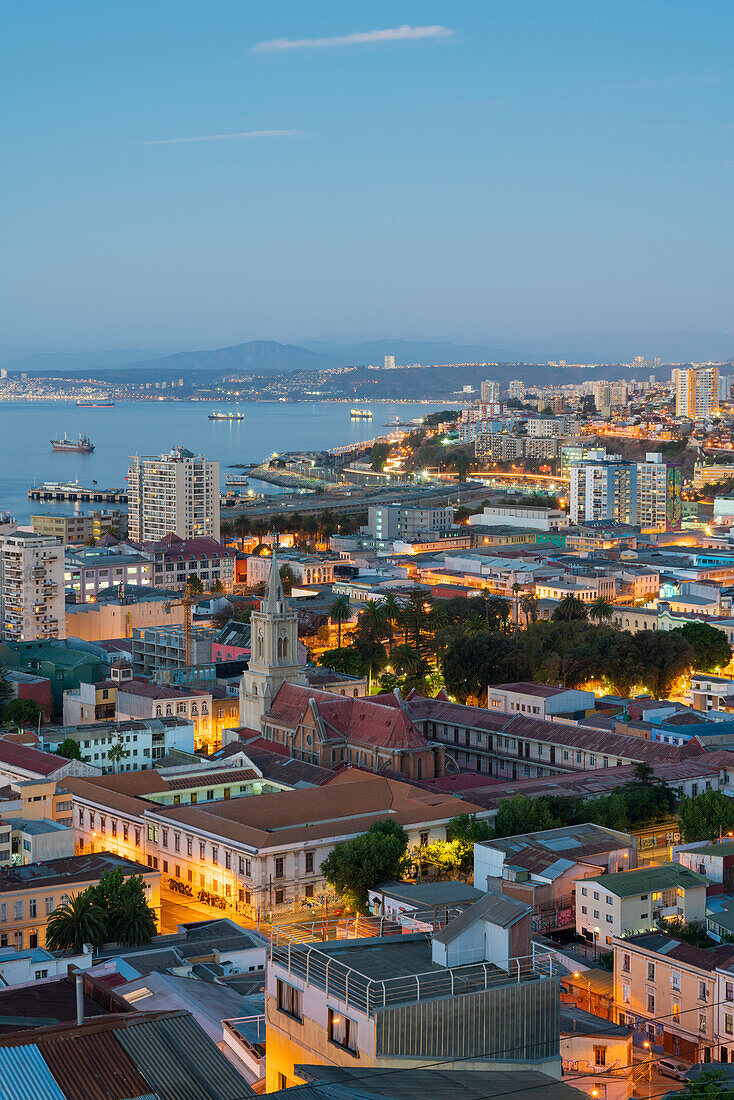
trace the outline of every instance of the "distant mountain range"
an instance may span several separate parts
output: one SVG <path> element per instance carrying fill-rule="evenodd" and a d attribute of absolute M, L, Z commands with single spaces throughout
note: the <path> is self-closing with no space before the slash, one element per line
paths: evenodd
<path fill-rule="evenodd" d="M 130 371 L 162 376 L 203 372 L 226 374 L 241 372 L 257 374 L 315 370 L 344 366 L 382 366 L 385 355 L 394 355 L 397 364 L 511 363 L 542 363 L 562 359 L 570 363 L 612 364 L 632 361 L 637 354 L 651 360 L 659 356 L 664 364 L 711 360 L 724 362 L 734 357 L 734 336 L 723 332 L 698 332 L 685 330 L 628 334 L 582 334 L 527 339 L 520 342 L 508 340 L 466 343 L 383 337 L 351 343 L 334 340 L 302 340 L 299 345 L 257 340 L 222 348 L 179 352 L 159 357 L 138 349 L 75 353 L 44 353 L 23 357 L 1 364 L 7 371 L 52 374 L 91 374 L 123 376 Z"/>
<path fill-rule="evenodd" d="M 40 353 L 14 359 L 0 363 L 0 367 L 12 372 L 51 372 L 56 374 L 115 369 L 142 359 L 149 359 L 152 353 L 148 350 L 134 349 L 68 353 Z"/>

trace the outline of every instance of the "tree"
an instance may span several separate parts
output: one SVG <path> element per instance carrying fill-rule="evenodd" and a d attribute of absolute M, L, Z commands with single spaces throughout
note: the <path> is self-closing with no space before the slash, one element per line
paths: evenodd
<path fill-rule="evenodd" d="M 388 591 L 382 603 L 385 619 L 389 629 L 389 639 L 391 649 L 394 641 L 394 628 L 400 622 L 402 611 L 402 602 L 395 592 Z"/>
<path fill-rule="evenodd" d="M 363 661 L 361 655 L 355 648 L 345 648 L 328 650 L 321 653 L 318 658 L 318 665 L 347 675 L 358 676 L 364 675 Z"/>
<path fill-rule="evenodd" d="M 695 797 L 684 796 L 679 803 L 678 812 L 680 820 L 681 832 L 684 842 L 711 841 L 718 839 L 719 835 L 734 830 L 734 802 L 718 790 L 708 790 Z"/>
<path fill-rule="evenodd" d="M 686 923 L 682 918 L 674 916 L 667 918 L 661 917 L 657 919 L 656 926 L 659 931 L 697 947 L 706 948 L 714 946 L 714 942 L 707 934 L 704 922 L 693 921 Z"/>
<path fill-rule="evenodd" d="M 470 465 L 470 460 L 467 454 L 463 451 L 457 451 L 452 457 L 452 464 L 456 471 L 459 482 L 464 482 Z"/>
<path fill-rule="evenodd" d="M 88 890 L 70 896 L 68 900 L 56 907 L 49 917 L 46 929 L 46 946 L 52 950 L 71 950 L 81 952 L 86 942 L 97 948 L 106 940 L 106 922 L 104 913 Z"/>
<path fill-rule="evenodd" d="M 37 726 L 39 717 L 42 713 L 41 709 L 34 699 L 13 699 L 2 708 L 2 721 L 9 724 Z"/>
<path fill-rule="evenodd" d="M 689 672 L 693 664 L 693 649 L 680 631 L 649 631 L 634 635 L 635 642 L 639 649 L 641 660 L 646 671 L 646 682 L 656 699 L 668 699 L 676 681 Z"/>
<path fill-rule="evenodd" d="M 280 567 L 279 572 L 283 587 L 284 595 L 290 596 L 294 583 L 296 583 L 296 578 L 291 568 L 286 563 Z"/>
<path fill-rule="evenodd" d="M 552 617 L 553 621 L 558 622 L 567 622 L 577 620 L 586 620 L 588 616 L 587 605 L 579 598 L 571 594 L 569 594 L 560 601 L 554 611 Z"/>
<path fill-rule="evenodd" d="M 511 799 L 500 799 L 494 824 L 496 837 L 512 836 L 529 832 L 558 827 L 562 824 L 559 818 L 552 814 L 548 799 L 537 798 L 537 799 L 516 795 Z"/>
<path fill-rule="evenodd" d="M 533 624 L 537 621 L 538 613 L 538 601 L 537 597 L 531 594 L 524 594 L 520 600 L 520 607 L 525 616 L 526 624 L 529 619 Z"/>
<path fill-rule="evenodd" d="M 115 773 L 119 772 L 119 767 L 123 760 L 129 757 L 130 753 L 125 747 L 121 739 L 118 738 L 110 747 L 107 753 L 107 760 L 113 765 Z"/>
<path fill-rule="evenodd" d="M 375 471 L 382 471 L 385 462 L 390 452 L 390 445 L 386 443 L 376 443 L 371 447 L 370 456 L 371 468 Z"/>
<path fill-rule="evenodd" d="M 215 579 L 211 585 L 210 590 L 212 594 L 218 595 L 224 593 L 224 586 L 220 579 Z"/>
<path fill-rule="evenodd" d="M 105 927 L 105 940 L 134 945 L 149 943 L 156 930 L 154 915 L 145 898 L 145 884 L 141 875 L 132 875 L 126 880 L 121 866 L 104 873 L 97 884 L 88 888 L 86 892 L 103 915 Z"/>
<path fill-rule="evenodd" d="M 14 698 L 13 688 L 7 676 L 7 669 L 5 665 L 0 664 L 0 710 L 9 702 Z"/>
<path fill-rule="evenodd" d="M 204 585 L 196 573 L 190 573 L 188 577 L 187 584 L 191 595 L 201 595 L 204 591 Z"/>
<path fill-rule="evenodd" d="M 335 846 L 321 866 L 321 872 L 327 881 L 351 906 L 360 911 L 366 911 L 369 890 L 381 882 L 400 878 L 408 842 L 407 833 L 395 822 L 386 820 L 373 823 L 367 832 Z"/>
<path fill-rule="evenodd" d="M 521 681 L 529 675 L 528 663 L 522 644 L 517 640 L 486 630 L 473 638 L 460 633 L 449 642 L 441 656 L 441 667 L 448 692 L 464 703 L 471 697 L 481 705 L 485 705 L 488 684 Z"/>
<path fill-rule="evenodd" d="M 724 632 L 706 623 L 691 622 L 669 633 L 682 636 L 690 646 L 693 652 L 693 666 L 696 671 L 707 672 L 715 672 L 729 664 L 732 656 L 732 649 Z"/>
<path fill-rule="evenodd" d="M 727 1078 L 721 1070 L 705 1070 L 693 1080 L 686 1083 L 682 1089 L 676 1092 L 676 1098 L 683 1100 L 734 1100 L 734 1090 L 731 1083 L 731 1078 Z"/>
<path fill-rule="evenodd" d="M 329 613 L 331 621 L 336 623 L 338 628 L 338 648 L 341 648 L 342 630 L 342 625 L 349 620 L 351 613 L 351 606 L 349 596 L 345 594 L 340 594 L 335 597 L 330 606 Z"/>
<path fill-rule="evenodd" d="M 604 597 L 600 596 L 591 604 L 588 614 L 590 618 L 599 623 L 611 620 L 613 613 L 613 607 Z"/>
<path fill-rule="evenodd" d="M 74 738 L 66 738 L 60 743 L 55 751 L 55 754 L 70 760 L 83 760 L 79 744 Z"/>

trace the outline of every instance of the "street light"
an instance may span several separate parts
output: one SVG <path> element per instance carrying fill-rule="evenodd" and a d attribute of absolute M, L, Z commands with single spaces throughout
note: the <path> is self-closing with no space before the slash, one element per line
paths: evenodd
<path fill-rule="evenodd" d="M 587 987 L 589 1007 L 588 1011 L 591 1012 L 591 1000 L 590 979 L 583 979 L 580 972 L 574 972 L 573 977 L 582 981 L 586 981 Z"/>

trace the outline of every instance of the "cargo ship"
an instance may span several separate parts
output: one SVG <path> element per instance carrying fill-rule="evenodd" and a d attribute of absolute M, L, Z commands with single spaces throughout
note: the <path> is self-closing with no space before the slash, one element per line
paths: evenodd
<path fill-rule="evenodd" d="M 244 413 L 233 411 L 228 412 L 212 411 L 209 415 L 209 420 L 222 421 L 240 421 L 245 419 Z"/>
<path fill-rule="evenodd" d="M 225 481 L 228 489 L 235 488 L 249 488 L 249 483 L 248 479 L 246 476 L 239 474 L 226 475 Z"/>
<path fill-rule="evenodd" d="M 109 408 L 114 407 L 114 401 L 110 400 L 107 395 L 101 395 L 99 398 L 79 399 L 75 402 L 77 407 L 88 408 Z"/>
<path fill-rule="evenodd" d="M 96 448 L 85 433 L 80 433 L 78 440 L 68 439 L 65 433 L 63 439 L 50 440 L 53 451 L 57 451 L 81 453 L 92 453 Z"/>
<path fill-rule="evenodd" d="M 352 408 L 350 414 L 351 418 L 356 419 L 372 419 L 373 415 L 371 409 L 364 409 Z"/>

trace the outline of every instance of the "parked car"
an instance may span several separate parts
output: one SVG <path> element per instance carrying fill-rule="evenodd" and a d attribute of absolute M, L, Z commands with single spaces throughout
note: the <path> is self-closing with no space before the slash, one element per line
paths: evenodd
<path fill-rule="evenodd" d="M 665 1058 L 657 1061 L 657 1069 L 660 1074 L 666 1076 L 679 1080 L 685 1080 L 688 1072 L 688 1067 L 681 1063 Z"/>

